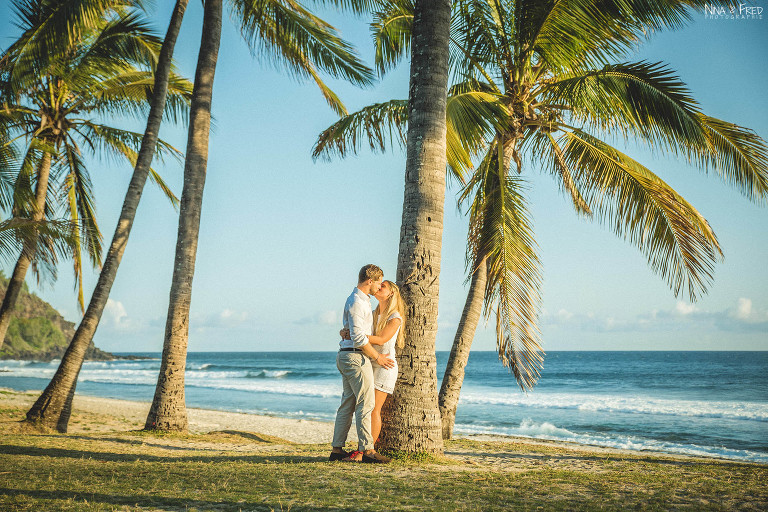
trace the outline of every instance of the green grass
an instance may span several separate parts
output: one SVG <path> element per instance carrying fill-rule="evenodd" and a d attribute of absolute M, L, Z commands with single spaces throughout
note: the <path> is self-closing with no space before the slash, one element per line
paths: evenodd
<path fill-rule="evenodd" d="M 326 462 L 329 450 L 327 445 L 300 445 L 253 433 L 232 431 L 193 435 L 161 435 L 138 431 L 61 434 L 24 434 L 11 421 L 14 414 L 4 407 L 0 427 L 0 510 L 293 510 L 387 511 L 396 510 L 667 510 L 671 509 L 710 510 L 768 510 L 768 466 L 719 461 L 583 451 L 555 445 L 480 442 L 463 440 L 447 442 L 445 459 L 398 459 L 386 466 Z M 16 410 L 16 420 L 24 411 Z"/>

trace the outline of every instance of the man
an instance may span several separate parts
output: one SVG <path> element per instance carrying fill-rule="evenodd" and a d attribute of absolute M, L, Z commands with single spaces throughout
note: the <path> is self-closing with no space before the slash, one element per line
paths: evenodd
<path fill-rule="evenodd" d="M 368 463 L 388 463 L 390 459 L 376 452 L 371 432 L 371 415 L 375 402 L 372 365 L 368 358 L 387 368 L 394 367 L 394 361 L 386 355 L 378 353 L 370 344 L 367 336 L 372 334 L 373 324 L 373 315 L 369 296 L 379 291 L 383 278 L 383 271 L 375 265 L 370 264 L 364 266 L 359 273 L 357 285 L 345 303 L 343 318 L 344 327 L 350 330 L 350 339 L 342 339 L 337 357 L 337 367 L 342 375 L 343 389 L 341 404 L 337 412 L 330 461 L 345 460 L 361 461 Z M 343 450 L 351 424 L 354 412 L 358 439 L 358 451 L 347 453 Z"/>

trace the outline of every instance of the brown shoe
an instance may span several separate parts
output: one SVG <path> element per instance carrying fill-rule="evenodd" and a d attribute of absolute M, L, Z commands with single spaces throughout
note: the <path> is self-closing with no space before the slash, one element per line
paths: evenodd
<path fill-rule="evenodd" d="M 349 456 L 350 452 L 341 451 L 343 452 L 331 452 L 329 459 L 329 461 L 340 461 L 345 458 Z"/>
<path fill-rule="evenodd" d="M 391 459 L 374 451 L 373 453 L 369 454 L 363 454 L 362 461 L 364 463 L 390 463 Z"/>

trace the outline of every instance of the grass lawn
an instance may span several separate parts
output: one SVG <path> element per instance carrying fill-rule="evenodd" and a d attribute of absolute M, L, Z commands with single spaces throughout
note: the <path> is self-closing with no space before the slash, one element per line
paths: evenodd
<path fill-rule="evenodd" d="M 428 462 L 396 461 L 387 466 L 327 462 L 328 445 L 301 445 L 254 433 L 230 431 L 193 435 L 156 435 L 133 430 L 89 433 L 88 424 L 97 426 L 103 418 L 83 412 L 72 417 L 80 426 L 78 433 L 66 434 L 27 432 L 17 424 L 25 411 L 17 406 L 0 409 L 0 510 L 48 511 L 53 510 L 375 510 L 640 510 L 768 510 L 768 466 L 701 459 L 593 450 L 550 443 L 457 441 L 447 442 L 446 457 Z"/>

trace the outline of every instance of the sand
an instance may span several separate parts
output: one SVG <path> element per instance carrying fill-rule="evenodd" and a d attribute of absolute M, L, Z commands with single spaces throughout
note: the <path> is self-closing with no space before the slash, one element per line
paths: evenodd
<path fill-rule="evenodd" d="M 293 443 L 308 444 L 330 444 L 333 433 L 333 423 L 327 422 L 192 408 L 188 408 L 189 432 L 197 434 L 216 432 L 234 432 L 258 434 L 276 437 Z M 87 432 L 109 432 L 142 429 L 150 406 L 150 402 L 144 402 L 88 396 L 77 394 L 74 401 L 74 409 L 68 432 L 72 434 Z M 563 448 L 585 454 L 596 453 L 623 455 L 656 455 L 679 460 L 707 460 L 707 458 L 656 452 L 610 448 L 565 442 L 506 436 L 484 435 L 463 436 L 474 441 L 503 442 L 512 442 L 530 445 L 540 445 Z M 0 388 L 0 406 L 29 408 L 40 395 L 40 391 L 21 392 Z M 456 459 L 477 461 L 486 459 L 493 466 L 504 465 L 504 461 L 491 454 L 470 453 L 465 450 L 456 448 L 445 454 Z M 349 433 L 348 444 L 357 440 L 353 425 Z"/>

